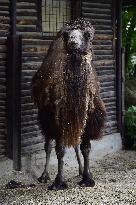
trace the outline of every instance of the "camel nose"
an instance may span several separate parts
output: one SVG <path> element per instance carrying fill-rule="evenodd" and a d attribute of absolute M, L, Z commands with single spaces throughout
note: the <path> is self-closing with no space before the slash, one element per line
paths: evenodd
<path fill-rule="evenodd" d="M 70 46 L 74 47 L 75 46 L 78 44 L 74 41 L 71 41 L 70 44 Z"/>

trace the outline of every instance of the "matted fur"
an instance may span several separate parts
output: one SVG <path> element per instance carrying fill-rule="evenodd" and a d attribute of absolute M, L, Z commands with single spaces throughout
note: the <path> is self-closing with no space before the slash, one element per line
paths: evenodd
<path fill-rule="evenodd" d="M 58 34 L 57 38 L 51 45 L 48 52 L 47 56 L 42 64 L 40 68 L 34 76 L 32 82 L 32 88 L 34 101 L 37 106 L 39 110 L 39 118 L 41 126 L 46 138 L 50 138 L 52 139 L 56 138 L 64 145 L 69 147 L 72 146 L 76 146 L 80 143 L 81 139 L 86 132 L 90 137 L 90 139 L 94 139 L 99 138 L 101 129 L 103 125 L 105 114 L 105 107 L 99 95 L 99 82 L 94 68 L 92 64 L 92 46 L 91 42 L 93 38 L 94 34 L 94 30 L 92 26 L 89 21 L 85 20 L 76 20 L 65 25 Z M 64 37 L 64 33 L 68 30 L 72 30 L 73 29 L 78 29 L 84 32 L 85 30 L 89 31 L 90 35 L 89 41 L 85 50 L 81 52 L 69 52 L 67 49 Z"/>

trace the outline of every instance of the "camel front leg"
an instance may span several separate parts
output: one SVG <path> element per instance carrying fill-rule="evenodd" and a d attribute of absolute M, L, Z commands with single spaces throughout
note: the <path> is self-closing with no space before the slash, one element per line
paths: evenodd
<path fill-rule="evenodd" d="M 48 188 L 51 190 L 62 190 L 67 188 L 68 187 L 64 179 L 63 168 L 63 164 L 64 164 L 63 160 L 65 152 L 65 147 L 59 143 L 56 143 L 56 153 L 58 161 L 58 173 L 55 179 L 55 182 Z"/>

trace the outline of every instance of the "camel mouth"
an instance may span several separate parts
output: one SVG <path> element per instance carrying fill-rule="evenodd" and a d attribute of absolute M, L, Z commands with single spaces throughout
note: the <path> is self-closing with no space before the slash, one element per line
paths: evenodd
<path fill-rule="evenodd" d="M 70 43 L 68 46 L 68 51 L 71 53 L 82 53 L 82 47 L 81 49 L 77 43 Z"/>

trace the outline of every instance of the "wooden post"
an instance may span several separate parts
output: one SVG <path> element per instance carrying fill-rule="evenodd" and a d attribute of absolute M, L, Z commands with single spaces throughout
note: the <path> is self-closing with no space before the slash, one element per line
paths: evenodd
<path fill-rule="evenodd" d="M 11 31 L 9 37 L 8 35 L 7 44 L 8 49 L 7 58 L 7 136 L 8 140 L 7 147 L 7 156 L 13 159 L 13 167 L 14 169 L 19 171 L 21 168 L 21 93 L 20 95 L 21 89 L 21 63 L 22 41 L 22 37 L 18 35 L 16 35 L 16 0 L 12 0 L 11 2 L 11 6 L 10 10 L 11 14 Z"/>

